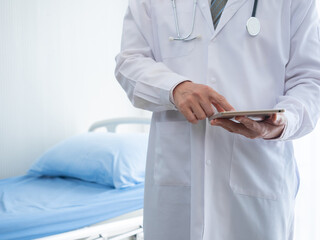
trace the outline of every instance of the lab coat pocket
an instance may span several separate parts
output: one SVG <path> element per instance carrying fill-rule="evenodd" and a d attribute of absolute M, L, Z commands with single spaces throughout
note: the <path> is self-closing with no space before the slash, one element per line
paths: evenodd
<path fill-rule="evenodd" d="M 158 36 L 158 40 L 159 48 L 161 55 L 162 59 L 173 58 L 180 57 L 188 55 L 192 52 L 195 47 L 195 40 L 189 41 L 176 40 L 172 40 L 172 38 L 176 38 L 178 35 L 175 22 L 174 15 L 172 12 L 168 13 L 164 13 L 162 11 L 160 16 L 157 16 L 157 23 L 156 27 Z M 179 24 L 179 29 L 181 37 L 187 36 L 190 32 L 192 28 L 192 12 L 186 11 L 188 12 L 179 11 L 177 15 Z"/>
<path fill-rule="evenodd" d="M 190 157 L 191 153 L 190 148 L 190 123 L 182 121 L 184 122 L 158 122 L 156 126 L 157 136 L 155 148 L 154 181 L 156 185 L 183 186 L 190 186 L 191 179 L 191 175 L 190 171 L 191 165 Z"/>
<path fill-rule="evenodd" d="M 284 153 L 284 143 L 280 141 L 269 141 L 261 139 L 252 140 L 236 134 L 234 142 L 230 173 L 230 186 L 235 193 L 264 199 L 277 200 L 283 189 L 285 164 Z"/>

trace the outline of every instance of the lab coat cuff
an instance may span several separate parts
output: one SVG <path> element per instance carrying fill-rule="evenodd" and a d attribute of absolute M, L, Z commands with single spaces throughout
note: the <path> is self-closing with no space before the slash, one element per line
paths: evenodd
<path fill-rule="evenodd" d="M 275 140 L 283 140 L 286 132 L 287 131 L 288 123 L 288 121 L 285 125 L 283 130 L 280 136 L 274 139 Z"/>
<path fill-rule="evenodd" d="M 295 116 L 290 111 L 286 111 L 283 113 L 285 116 L 287 121 L 284 129 L 281 135 L 277 140 L 284 140 L 282 141 L 289 139 L 292 134 L 293 125 L 296 120 Z"/>

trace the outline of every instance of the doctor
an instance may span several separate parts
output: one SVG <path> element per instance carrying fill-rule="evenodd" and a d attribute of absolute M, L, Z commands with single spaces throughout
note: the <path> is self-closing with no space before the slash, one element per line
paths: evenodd
<path fill-rule="evenodd" d="M 270 0 L 266 1 L 244 0 L 218 0 L 211 2 L 206 0 L 129 0 L 129 6 L 124 22 L 122 50 L 116 58 L 117 66 L 115 72 L 117 79 L 126 92 L 133 105 L 153 112 L 147 161 L 145 191 L 144 220 L 145 240 L 293 240 L 294 206 L 299 184 L 299 177 L 291 140 L 301 137 L 312 131 L 316 124 L 320 110 L 320 32 L 316 9 L 315 0 Z M 212 115 L 214 111 L 263 109 L 282 108 L 286 111 L 259 124 L 247 118 L 238 118 L 239 123 L 228 120 L 207 122 L 206 118 Z"/>

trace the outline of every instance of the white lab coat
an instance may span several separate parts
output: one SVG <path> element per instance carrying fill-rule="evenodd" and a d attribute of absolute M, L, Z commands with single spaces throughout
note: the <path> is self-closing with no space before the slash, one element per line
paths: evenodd
<path fill-rule="evenodd" d="M 117 63 L 115 74 L 134 106 L 153 111 L 146 171 L 144 218 L 145 240 L 285 240 L 292 239 L 295 197 L 298 190 L 299 178 L 291 141 L 308 133 L 314 128 L 319 115 L 320 97 L 320 33 L 314 0 L 278 0 L 258 1 L 257 16 L 261 23 L 261 33 L 255 37 L 249 36 L 246 30 L 246 21 L 252 14 L 253 0 L 229 0 L 222 15 L 218 27 L 214 30 L 207 0 L 200 0 L 197 7 L 195 27 L 193 35 L 201 35 L 200 39 L 188 42 L 176 41 L 169 41 L 170 36 L 176 36 L 171 0 L 130 0 L 128 10 L 124 20 L 122 50 L 116 59 Z M 285 108 L 288 122 L 283 136 L 278 140 L 248 139 L 242 136 L 230 133 L 221 128 L 210 126 L 206 120 L 194 125 L 187 122 L 184 117 L 169 100 L 170 90 L 178 83 L 187 79 L 210 86 L 225 97 L 238 110 Z M 176 0 L 180 29 L 183 36 L 190 31 L 192 20 L 192 0 Z"/>

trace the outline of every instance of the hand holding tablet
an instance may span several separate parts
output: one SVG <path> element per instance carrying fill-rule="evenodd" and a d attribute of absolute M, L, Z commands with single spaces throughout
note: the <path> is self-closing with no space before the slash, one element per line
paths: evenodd
<path fill-rule="evenodd" d="M 220 118 L 227 119 L 232 119 L 239 116 L 244 116 L 252 119 L 256 121 L 262 121 L 274 114 L 278 113 L 282 113 L 286 111 L 283 109 L 269 109 L 267 110 L 263 110 L 243 111 L 233 111 L 219 112 L 215 114 L 208 118 L 209 121 Z"/>
<path fill-rule="evenodd" d="M 284 109 L 274 109 L 270 110 L 246 111 L 236 111 L 222 112 L 215 114 L 209 118 L 210 124 L 213 126 L 218 126 L 223 128 L 229 132 L 239 134 L 251 139 L 261 138 L 266 139 L 274 139 L 279 138 L 282 134 L 284 130 L 287 123 L 287 119 L 285 115 L 283 115 Z M 236 121 L 233 121 L 232 118 L 235 118 Z"/>

